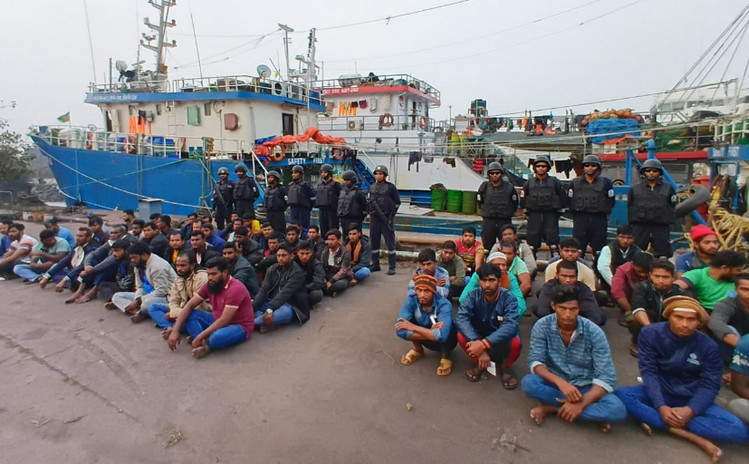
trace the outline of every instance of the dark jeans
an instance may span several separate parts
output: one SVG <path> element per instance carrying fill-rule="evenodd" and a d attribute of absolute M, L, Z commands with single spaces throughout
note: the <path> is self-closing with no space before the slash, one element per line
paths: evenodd
<path fill-rule="evenodd" d="M 246 213 L 254 213 L 254 202 L 251 200 L 234 200 L 234 207 L 237 214 L 241 217 Z"/>
<path fill-rule="evenodd" d="M 670 241 L 670 225 L 642 223 L 631 223 L 635 231 L 635 243 L 644 251 L 648 251 L 648 244 L 652 245 L 654 257 L 672 257 L 673 251 Z"/>
<path fill-rule="evenodd" d="M 323 237 L 330 230 L 339 228 L 337 213 L 335 208 L 327 208 L 323 207 L 319 209 L 319 222 L 320 232 Z"/>
<path fill-rule="evenodd" d="M 580 416 L 580 420 L 608 423 L 621 421 L 626 418 L 627 409 L 621 400 L 614 393 L 608 393 L 597 401 L 584 408 Z M 531 373 L 523 377 L 521 381 L 521 389 L 529 396 L 536 399 L 542 403 L 556 407 L 561 407 L 562 404 L 557 400 L 565 397 L 557 386 L 546 381 L 539 376 Z M 582 387 L 577 387 L 581 394 L 585 394 L 591 389 L 593 384 Z"/>
<path fill-rule="evenodd" d="M 587 248 L 589 244 L 595 253 L 599 252 L 607 243 L 607 228 L 608 220 L 607 215 L 603 214 L 579 213 L 575 213 L 573 224 L 573 237 L 579 241 L 584 254 Z"/>
<path fill-rule="evenodd" d="M 331 295 L 335 293 L 339 294 L 344 291 L 349 287 L 350 283 L 349 278 L 345 278 L 340 280 L 334 281 L 328 289 L 324 290 L 324 294 Z"/>
<path fill-rule="evenodd" d="M 298 222 L 305 231 L 309 229 L 310 224 L 310 220 L 311 208 L 298 207 L 294 206 L 290 208 L 290 218 L 292 222 Z M 323 232 L 321 229 L 321 234 L 322 234 L 328 231 Z"/>
<path fill-rule="evenodd" d="M 314 290 L 308 292 L 308 303 L 310 308 L 321 301 L 323 299 L 323 295 L 324 295 L 322 290 Z"/>
<path fill-rule="evenodd" d="M 286 225 L 285 216 L 283 211 L 266 211 L 266 218 L 268 222 L 270 222 L 274 230 L 274 231 L 278 232 L 283 235 L 285 235 Z"/>
<path fill-rule="evenodd" d="M 216 222 L 218 230 L 223 230 L 226 224 L 229 220 L 231 216 L 230 217 L 230 212 L 225 206 L 221 205 L 216 205 L 214 214 L 214 218 Z"/>
<path fill-rule="evenodd" d="M 510 368 L 519 356 L 522 346 L 519 336 L 515 336 L 514 338 L 498 345 L 493 345 L 488 351 L 491 361 L 495 362 L 497 367 Z M 467 341 L 461 333 L 458 333 L 458 342 L 463 350 L 467 353 Z M 469 355 L 469 356 L 474 363 L 478 362 L 478 358 L 474 358 Z"/>
<path fill-rule="evenodd" d="M 555 246 L 559 244 L 559 213 L 552 211 L 543 211 L 541 212 L 530 212 L 527 214 L 528 218 L 527 223 L 527 243 L 536 250 L 541 246 L 542 241 L 545 241 L 548 246 Z"/>
<path fill-rule="evenodd" d="M 372 250 L 372 266 L 379 267 L 380 255 L 380 249 L 381 241 L 383 238 L 388 249 L 388 264 L 390 269 L 394 270 L 396 266 L 396 253 L 394 227 L 394 221 L 390 219 L 389 224 L 375 216 L 371 216 L 370 221 L 370 235 Z"/>
<path fill-rule="evenodd" d="M 510 217 L 497 218 L 493 218 L 487 217 L 483 219 L 481 233 L 481 237 L 484 247 L 488 252 L 496 243 L 501 237 L 500 228 L 504 225 L 513 223 L 512 222 Z"/>

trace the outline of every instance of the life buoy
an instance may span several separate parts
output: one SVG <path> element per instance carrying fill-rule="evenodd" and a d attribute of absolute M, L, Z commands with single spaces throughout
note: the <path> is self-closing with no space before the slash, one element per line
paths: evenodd
<path fill-rule="evenodd" d="M 274 151 L 270 153 L 269 158 L 274 162 L 278 162 L 282 161 L 285 157 L 285 146 L 283 145 L 279 145 L 281 149 L 280 153 Z"/>
<path fill-rule="evenodd" d="M 333 148 L 332 151 L 331 156 L 334 160 L 338 161 L 342 160 L 343 156 L 343 151 L 339 148 Z"/>
<path fill-rule="evenodd" d="M 425 130 L 426 130 L 427 126 L 427 121 L 426 117 L 422 115 L 422 116 L 419 117 L 419 125 L 420 129 Z"/>
<path fill-rule="evenodd" d="M 87 137 L 86 135 L 85 148 L 87 150 L 92 150 L 93 148 L 93 134 L 92 132 L 88 132 Z"/>
<path fill-rule="evenodd" d="M 443 133 L 443 128 L 441 127 L 435 127 L 433 130 L 434 133 Z"/>
<path fill-rule="evenodd" d="M 134 135 L 129 135 L 126 140 L 125 144 L 124 145 L 124 149 L 126 153 L 131 154 L 135 153 L 135 144 L 136 140 Z"/>
<path fill-rule="evenodd" d="M 393 115 L 389 113 L 385 113 L 380 117 L 379 121 L 379 125 L 382 127 L 391 127 L 393 124 L 394 120 Z"/>

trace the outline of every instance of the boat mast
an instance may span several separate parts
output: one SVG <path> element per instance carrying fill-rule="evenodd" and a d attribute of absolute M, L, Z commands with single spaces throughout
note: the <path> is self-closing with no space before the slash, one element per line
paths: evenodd
<path fill-rule="evenodd" d="M 143 40 L 140 41 L 143 47 L 152 51 L 156 54 L 156 61 L 155 76 L 156 80 L 161 80 L 166 79 L 168 71 L 165 62 L 166 48 L 173 48 L 177 46 L 176 41 L 166 42 L 167 28 L 176 26 L 176 21 L 172 19 L 171 21 L 168 20 L 169 10 L 171 7 L 176 5 L 176 0 L 161 0 L 160 4 L 157 0 L 150 0 L 149 4 L 158 10 L 160 14 L 159 24 L 152 24 L 147 17 L 144 20 L 144 24 L 149 28 L 155 32 L 155 35 L 142 34 Z M 150 43 L 155 40 L 157 42 L 153 45 Z"/>

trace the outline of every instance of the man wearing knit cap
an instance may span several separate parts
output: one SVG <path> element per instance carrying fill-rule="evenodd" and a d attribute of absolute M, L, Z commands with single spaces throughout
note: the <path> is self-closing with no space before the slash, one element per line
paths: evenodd
<path fill-rule="evenodd" d="M 719 242 L 716 233 L 711 229 L 704 225 L 697 225 L 690 230 L 690 235 L 694 250 L 683 254 L 677 258 L 675 263 L 677 278 L 684 274 L 684 273 L 693 269 L 700 269 L 708 266 L 712 259 L 719 249 Z"/>
<path fill-rule="evenodd" d="M 616 393 L 625 405 L 629 414 L 641 421 L 647 433 L 651 434 L 652 428 L 666 430 L 697 445 L 717 463 L 723 451 L 711 441 L 718 440 L 741 444 L 749 438 L 749 432 L 740 419 L 716 405 L 714 401 L 721 387 L 722 363 L 719 347 L 710 337 L 698 330 L 700 326 L 707 324 L 709 316 L 697 300 L 684 296 L 675 296 L 665 300 L 663 316 L 667 321 L 649 325 L 641 330 L 638 343 L 639 354 L 638 361 L 643 385 L 619 388 Z"/>
<path fill-rule="evenodd" d="M 414 279 L 414 290 L 415 294 L 407 296 L 399 312 L 395 326 L 396 333 L 399 337 L 412 342 L 413 348 L 401 358 L 401 363 L 408 366 L 423 356 L 425 347 L 430 350 L 441 352 L 441 358 L 436 375 L 445 376 L 451 373 L 452 362 L 449 357 L 451 352 L 457 344 L 457 336 L 452 319 L 452 305 L 449 300 L 437 294 L 437 283 L 435 277 L 428 275 L 417 275 Z"/>

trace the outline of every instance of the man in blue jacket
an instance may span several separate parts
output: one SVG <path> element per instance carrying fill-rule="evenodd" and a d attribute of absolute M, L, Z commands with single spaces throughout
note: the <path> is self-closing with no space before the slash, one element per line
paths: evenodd
<path fill-rule="evenodd" d="M 665 300 L 663 316 L 668 320 L 642 328 L 638 342 L 639 355 L 638 360 L 643 385 L 618 388 L 616 394 L 625 405 L 629 414 L 642 423 L 648 434 L 652 433 L 651 428 L 666 430 L 697 445 L 717 463 L 723 451 L 711 441 L 720 440 L 740 444 L 749 438 L 749 432 L 740 419 L 714 403 L 721 386 L 723 363 L 718 345 L 707 335 L 698 330 L 701 325 L 707 325 L 709 316 L 696 299 L 684 296 L 675 296 Z"/>
<path fill-rule="evenodd" d="M 516 299 L 509 291 L 500 287 L 502 271 L 498 265 L 485 263 L 477 270 L 480 287 L 469 292 L 459 309 L 454 321 L 458 331 L 458 340 L 462 348 L 477 366 L 465 372 L 467 379 L 472 382 L 480 381 L 483 371 L 488 371 L 501 374 L 504 388 L 509 390 L 517 388 L 517 380 L 509 369 L 520 354 L 521 344 L 518 335 L 518 304 Z"/>

